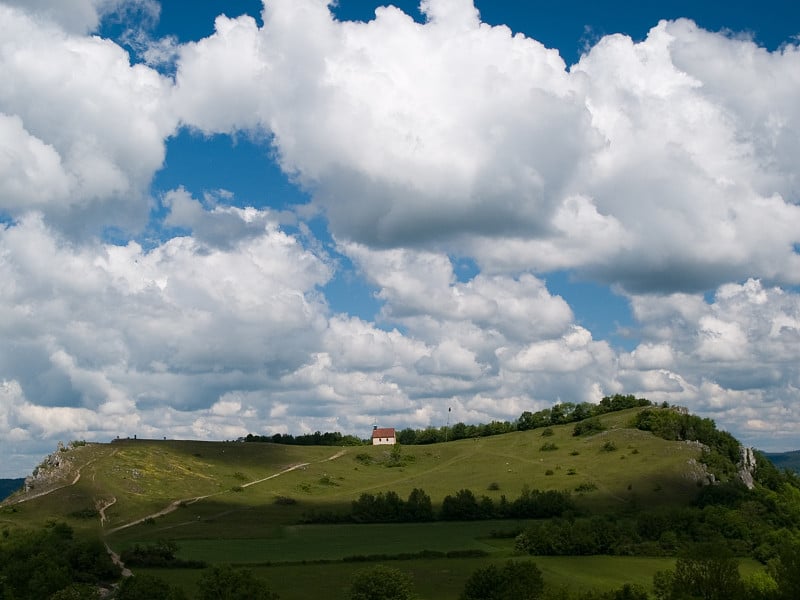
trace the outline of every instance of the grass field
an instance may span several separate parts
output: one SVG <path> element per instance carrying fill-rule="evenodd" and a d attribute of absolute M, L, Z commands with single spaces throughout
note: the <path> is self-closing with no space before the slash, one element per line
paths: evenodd
<path fill-rule="evenodd" d="M 247 564 L 268 580 L 284 599 L 309 598 L 315 590 L 328 589 L 332 598 L 343 597 L 353 571 L 366 565 L 354 562 L 312 563 L 321 560 L 337 561 L 350 556 L 478 549 L 487 551 L 487 558 L 473 558 L 390 561 L 392 565 L 412 573 L 423 598 L 439 599 L 456 598 L 469 574 L 480 565 L 512 557 L 512 540 L 489 538 L 492 529 L 510 530 L 519 525 L 512 521 L 389 525 L 299 525 L 304 515 L 318 511 L 345 512 L 360 493 L 394 491 L 404 498 L 416 487 L 428 492 L 436 509 L 445 496 L 465 488 L 498 501 L 502 495 L 513 501 L 524 488 L 571 491 L 578 505 L 599 512 L 663 504 L 687 504 L 697 492 L 690 463 L 700 455 L 698 445 L 667 441 L 626 426 L 637 409 L 601 416 L 607 431 L 587 437 L 574 437 L 572 424 L 552 427 L 552 436 L 537 430 L 423 446 L 402 446 L 402 466 L 389 466 L 387 447 L 305 447 L 258 443 L 149 440 L 117 440 L 110 444 L 90 444 L 68 451 L 72 467 L 63 473 L 50 494 L 0 509 L 1 527 L 32 526 L 51 520 L 65 520 L 80 534 L 101 534 L 115 550 L 166 538 L 178 542 L 180 558 Z M 649 584 L 654 571 L 671 565 L 671 560 L 609 557 L 536 558 L 549 583 L 607 590 L 628 581 Z M 198 570 L 156 571 L 192 591 Z M 106 519 L 77 517 L 75 513 L 102 509 Z"/>
<path fill-rule="evenodd" d="M 524 522 L 499 521 L 414 523 L 404 524 L 380 524 L 304 525 L 284 526 L 274 535 L 262 538 L 184 539 L 177 542 L 179 547 L 178 557 L 190 560 L 202 560 L 211 563 L 227 562 L 234 563 L 257 563 L 326 560 L 338 560 L 356 555 L 413 553 L 425 550 L 444 552 L 456 550 L 480 550 L 491 553 L 509 552 L 513 540 L 490 538 L 492 531 L 506 531 L 524 527 Z M 124 546 L 147 543 L 147 540 L 129 540 Z"/>
<path fill-rule="evenodd" d="M 509 558 L 500 556 L 487 559 L 476 558 L 390 561 L 382 563 L 341 563 L 292 565 L 252 566 L 248 567 L 274 591 L 279 593 L 281 600 L 306 600 L 317 595 L 324 590 L 325 596 L 333 600 L 345 600 L 354 572 L 377 564 L 384 564 L 408 573 L 412 576 L 421 600 L 456 600 L 463 589 L 464 583 L 474 570 L 493 562 L 500 564 Z M 673 568 L 675 559 L 662 558 L 588 556 L 584 557 L 546 557 L 514 558 L 514 560 L 532 560 L 542 571 L 546 586 L 556 588 L 566 588 L 574 591 L 587 590 L 610 590 L 619 588 L 625 583 L 635 583 L 651 589 L 653 575 L 656 571 Z M 141 571 L 165 578 L 184 589 L 188 594 L 195 593 L 199 570 L 171 570 L 149 569 Z M 764 569 L 762 565 L 750 560 L 740 562 L 740 573 L 744 576 Z"/>
<path fill-rule="evenodd" d="M 553 435 L 543 439 L 541 429 L 427 446 L 404 446 L 401 454 L 407 458 L 403 467 L 387 468 L 388 449 L 370 446 L 341 448 L 280 446 L 275 444 L 132 441 L 112 443 L 112 455 L 90 467 L 93 481 L 103 481 L 103 489 L 85 488 L 86 497 L 116 497 L 117 503 L 108 510 L 108 530 L 166 507 L 174 500 L 208 496 L 201 501 L 187 503 L 186 509 L 158 518 L 158 527 L 138 526 L 143 531 L 121 533 L 121 539 L 146 536 L 168 527 L 174 537 L 217 537 L 216 529 L 225 537 L 262 537 L 276 523 L 296 523 L 305 512 L 345 510 L 361 493 L 393 490 L 405 498 L 414 487 L 426 490 L 436 507 L 445 496 L 467 487 L 496 501 L 503 495 L 514 500 L 524 488 L 571 490 L 577 502 L 596 511 L 617 509 L 636 504 L 684 504 L 698 491 L 695 482 L 687 474 L 687 463 L 700 454 L 696 445 L 664 441 L 648 433 L 621 427 L 631 416 L 631 410 L 605 416 L 609 430 L 590 437 L 572 437 L 572 425 L 552 427 Z M 303 467 L 246 487 L 242 486 L 299 464 Z M 277 497 L 291 498 L 297 503 L 291 506 L 275 506 Z M 581 485 L 594 490 L 585 494 L 573 491 Z M 544 441 L 554 445 L 556 450 L 541 451 Z M 609 441 L 617 450 L 602 450 Z"/>

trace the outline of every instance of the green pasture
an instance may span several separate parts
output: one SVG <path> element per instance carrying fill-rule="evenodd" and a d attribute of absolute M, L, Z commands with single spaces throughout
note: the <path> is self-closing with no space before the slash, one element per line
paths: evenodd
<path fill-rule="evenodd" d="M 306 525 L 284 526 L 273 532 L 272 536 L 265 538 L 186 539 L 178 540 L 178 558 L 190 560 L 201 560 L 211 563 L 227 562 L 234 563 L 256 563 L 325 560 L 338 560 L 356 555 L 415 553 L 424 550 L 444 552 L 455 550 L 481 550 L 491 553 L 508 552 L 512 545 L 512 539 L 491 539 L 491 532 L 521 529 L 526 523 L 514 521 L 478 521 L 465 523 L 447 522 L 396 524 L 378 524 Z M 126 547 L 135 543 L 146 544 L 147 540 L 129 540 L 122 547 Z"/>
<path fill-rule="evenodd" d="M 399 460 L 390 447 L 349 447 L 295 446 L 260 443 L 151 440 L 117 440 L 109 444 L 89 444 L 66 452 L 73 466 L 52 484 L 56 491 L 18 504 L 7 502 L 0 509 L 0 527 L 36 527 L 50 520 L 64 520 L 80 535 L 101 535 L 117 552 L 133 545 L 175 540 L 180 558 L 249 566 L 286 600 L 310 598 L 322 592 L 334 599 L 344 598 L 354 571 L 379 563 L 342 561 L 353 556 L 413 554 L 421 551 L 484 550 L 487 558 L 440 558 L 387 561 L 393 566 L 411 573 L 422 598 L 441 600 L 456 599 L 469 575 L 480 566 L 514 557 L 512 539 L 491 537 L 492 530 L 509 531 L 523 527 L 516 521 L 440 522 L 417 524 L 303 524 L 311 514 L 345 514 L 359 494 L 393 491 L 405 499 L 414 487 L 425 490 L 437 510 L 446 496 L 465 488 L 498 502 L 503 495 L 511 502 L 525 489 L 569 490 L 579 506 L 594 514 L 661 505 L 686 505 L 696 494 L 698 444 L 665 441 L 647 432 L 626 428 L 638 408 L 600 416 L 606 430 L 586 437 L 573 437 L 574 424 L 494 436 L 422 446 L 401 446 Z M 650 586 L 655 571 L 673 566 L 673 558 L 593 557 L 535 557 L 548 585 L 576 589 L 614 589 L 627 582 Z M 200 570 L 136 569 L 154 573 L 194 593 Z M 762 567 L 751 561 L 741 563 L 744 575 Z M 104 506 L 106 520 L 101 524 L 97 511 Z"/>
<path fill-rule="evenodd" d="M 554 426 L 545 438 L 541 429 L 425 446 L 402 446 L 402 466 L 389 467 L 391 449 L 384 447 L 304 447 L 254 443 L 128 441 L 112 443 L 113 453 L 91 468 L 103 485 L 102 495 L 117 497 L 117 503 L 108 510 L 107 531 L 168 506 L 173 500 L 186 500 L 184 510 L 157 518 L 157 527 L 143 523 L 120 536 L 140 538 L 163 528 L 176 529 L 176 537 L 204 537 L 202 529 L 225 530 L 224 537 L 263 537 L 261 529 L 298 522 L 305 515 L 317 512 L 344 512 L 360 494 L 394 491 L 404 498 L 416 487 L 428 492 L 436 508 L 444 497 L 466 487 L 497 502 L 503 494 L 511 501 L 525 488 L 571 490 L 578 504 L 597 512 L 646 505 L 686 503 L 697 493 L 697 483 L 689 474 L 689 461 L 700 456 L 696 445 L 665 441 L 646 432 L 621 427 L 631 418 L 633 410 L 603 416 L 609 430 L 587 437 L 573 437 L 573 425 Z M 291 499 L 292 505 L 275 505 L 278 498 Z M 278 475 L 285 468 L 302 464 L 298 469 Z M 555 446 L 555 450 L 541 450 L 544 443 Z M 578 487 L 592 491 L 577 492 Z"/>
<path fill-rule="evenodd" d="M 14 514 L 0 513 L 3 523 L 39 523 L 51 519 L 66 519 L 76 530 L 101 531 L 115 543 L 133 539 L 270 538 L 283 526 L 297 524 L 308 514 L 324 512 L 343 513 L 360 494 L 394 491 L 404 498 L 416 487 L 429 493 L 436 509 L 445 496 L 465 488 L 498 502 L 503 494 L 511 502 L 524 488 L 570 490 L 577 503 L 593 512 L 687 502 L 697 493 L 697 484 L 690 475 L 689 461 L 700 456 L 697 445 L 663 440 L 649 433 L 625 428 L 638 408 L 601 416 L 607 430 L 588 437 L 573 437 L 574 424 L 553 426 L 548 437 L 542 429 L 422 446 L 402 446 L 400 466 L 390 466 L 391 447 L 369 446 L 349 447 L 295 446 L 261 443 L 118 439 L 109 444 L 89 444 L 67 452 L 75 468 L 64 474 L 61 488 L 48 495 L 15 506 Z M 70 514 L 106 506 L 106 520 L 101 529 L 99 519 L 75 518 Z M 181 501 L 181 508 L 123 530 L 117 529 L 153 515 Z M 543 450 L 545 442 L 556 449 Z M 80 471 L 79 481 L 71 484 Z"/>
<path fill-rule="evenodd" d="M 333 600 L 345 600 L 354 572 L 379 564 L 385 564 L 409 573 L 422 600 L 457 600 L 468 577 L 478 568 L 494 562 L 500 564 L 509 558 L 499 556 L 495 558 L 423 559 L 389 561 L 381 563 L 340 562 L 323 564 L 291 564 L 248 567 L 284 600 L 305 600 L 322 593 Z M 662 558 L 588 556 L 584 557 L 530 557 L 542 571 L 546 586 L 574 590 L 612 590 L 620 587 L 625 583 L 635 583 L 651 589 L 653 575 L 656 571 L 673 568 L 675 559 Z M 189 594 L 196 593 L 196 582 L 202 571 L 187 570 L 141 569 L 136 572 L 145 572 L 161 577 L 182 588 Z M 744 560 L 740 565 L 740 573 L 744 576 L 763 569 L 762 565 L 750 560 Z M 529 557 L 518 557 L 513 560 L 525 560 Z"/>

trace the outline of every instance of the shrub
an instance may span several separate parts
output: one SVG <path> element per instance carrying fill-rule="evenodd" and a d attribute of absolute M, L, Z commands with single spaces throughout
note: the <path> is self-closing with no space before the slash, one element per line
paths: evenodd
<path fill-rule="evenodd" d="M 542 437 L 549 437 L 554 435 L 554 433 L 552 429 L 548 427 L 543 430 L 541 434 Z"/>
<path fill-rule="evenodd" d="M 488 485 L 487 489 L 491 491 L 496 491 L 500 489 L 500 487 L 498 483 L 497 482 L 493 482 Z"/>
<path fill-rule="evenodd" d="M 605 452 L 612 452 L 617 450 L 617 446 L 616 445 L 613 441 L 609 440 L 602 445 L 601 450 Z"/>
<path fill-rule="evenodd" d="M 367 452 L 362 452 L 355 455 L 354 460 L 362 464 L 367 466 L 373 463 L 373 460 L 370 454 L 366 453 Z"/>
<path fill-rule="evenodd" d="M 278 600 L 278 595 L 272 592 L 265 586 L 263 581 L 257 578 L 250 570 L 235 568 L 227 566 L 214 566 L 203 573 L 198 582 L 199 593 L 198 600 L 238 599 L 259 600 Z"/>
<path fill-rule="evenodd" d="M 551 442 L 547 442 L 540 446 L 540 451 L 554 451 L 558 449 L 558 447 L 555 443 Z"/>
<path fill-rule="evenodd" d="M 573 430 L 573 436 L 589 435 L 603 431 L 605 428 L 597 417 L 592 417 L 576 423 Z"/>
<path fill-rule="evenodd" d="M 479 568 L 468 578 L 461 596 L 461 600 L 513 600 L 519 598 L 526 598 L 535 599 L 540 598 L 544 588 L 544 584 L 541 572 L 532 561 L 508 561 L 502 568 L 494 565 Z"/>
<path fill-rule="evenodd" d="M 297 500 L 291 497 L 285 496 L 277 496 L 274 500 L 274 504 L 284 506 L 294 505 L 297 504 Z"/>
<path fill-rule="evenodd" d="M 400 570 L 384 566 L 376 566 L 369 569 L 358 571 L 354 574 L 348 597 L 351 600 L 413 600 L 415 596 L 413 584 L 410 576 Z"/>
<path fill-rule="evenodd" d="M 591 482 L 583 482 L 575 488 L 575 492 L 588 492 L 593 491 L 598 489 L 597 485 Z"/>

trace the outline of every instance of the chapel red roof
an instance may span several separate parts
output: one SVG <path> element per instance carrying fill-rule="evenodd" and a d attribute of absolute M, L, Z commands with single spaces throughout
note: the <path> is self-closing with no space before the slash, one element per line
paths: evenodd
<path fill-rule="evenodd" d="M 374 428 L 372 434 L 372 439 L 379 438 L 395 438 L 395 428 Z"/>

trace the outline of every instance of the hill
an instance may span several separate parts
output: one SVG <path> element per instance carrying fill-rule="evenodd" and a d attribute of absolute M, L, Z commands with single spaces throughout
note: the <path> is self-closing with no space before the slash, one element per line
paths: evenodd
<path fill-rule="evenodd" d="M 546 581 L 572 589 L 611 589 L 629 581 L 649 587 L 654 571 L 669 568 L 680 545 L 723 530 L 741 556 L 775 557 L 773 528 L 798 526 L 800 509 L 789 491 L 786 503 L 775 491 L 768 500 L 781 510 L 753 509 L 760 500 L 735 481 L 734 457 L 739 455 L 738 443 L 710 422 L 667 407 L 637 407 L 607 413 L 581 421 L 426 445 L 330 447 L 253 442 L 217 442 L 123 439 L 106 444 L 74 443 L 45 458 L 34 473 L 32 488 L 9 497 L 0 508 L 0 529 L 12 532 L 61 521 L 79 538 L 101 538 L 138 572 L 166 577 L 191 597 L 202 571 L 185 567 L 224 563 L 247 564 L 272 584 L 283 600 L 304 599 L 324 587 L 332 598 L 345 598 L 351 576 L 366 564 L 402 558 L 402 568 L 417 577 L 421 598 L 456 599 L 470 573 L 480 565 L 497 564 L 520 553 L 548 554 Z M 784 490 L 784 476 L 758 462 L 773 490 Z M 747 502 L 748 518 L 738 514 L 738 502 Z M 599 561 L 561 555 L 603 555 Z"/>
<path fill-rule="evenodd" d="M 123 440 L 63 449 L 42 462 L 32 491 L 11 498 L 31 507 L 25 510 L 37 518 L 55 518 L 109 504 L 104 513 L 105 530 L 125 526 L 182 502 L 192 506 L 192 515 L 204 516 L 206 506 L 229 513 L 221 521 L 234 521 L 236 510 L 258 510 L 271 521 L 295 522 L 308 513 L 344 510 L 363 493 L 394 491 L 404 497 L 416 487 L 426 491 L 438 507 L 446 496 L 466 487 L 497 501 L 503 496 L 514 499 L 525 487 L 543 490 L 591 490 L 575 493 L 578 503 L 614 511 L 633 501 L 656 505 L 688 502 L 697 494 L 697 482 L 705 477 L 698 444 L 663 440 L 648 432 L 625 427 L 636 409 L 602 416 L 606 430 L 589 436 L 573 436 L 573 424 L 438 444 L 398 447 L 401 456 L 393 458 L 387 447 L 365 446 L 340 448 L 292 446 L 263 443 L 144 440 Z M 278 508 L 273 503 L 279 498 L 292 499 Z M 184 526 L 179 535 L 202 528 Z"/>
<path fill-rule="evenodd" d="M 0 479 L 0 501 L 8 497 L 12 493 L 18 490 L 23 486 L 24 482 L 24 478 L 18 478 L 16 479 Z"/>
<path fill-rule="evenodd" d="M 765 453 L 765 456 L 777 467 L 783 469 L 789 469 L 800 474 L 800 450 L 781 453 Z"/>

